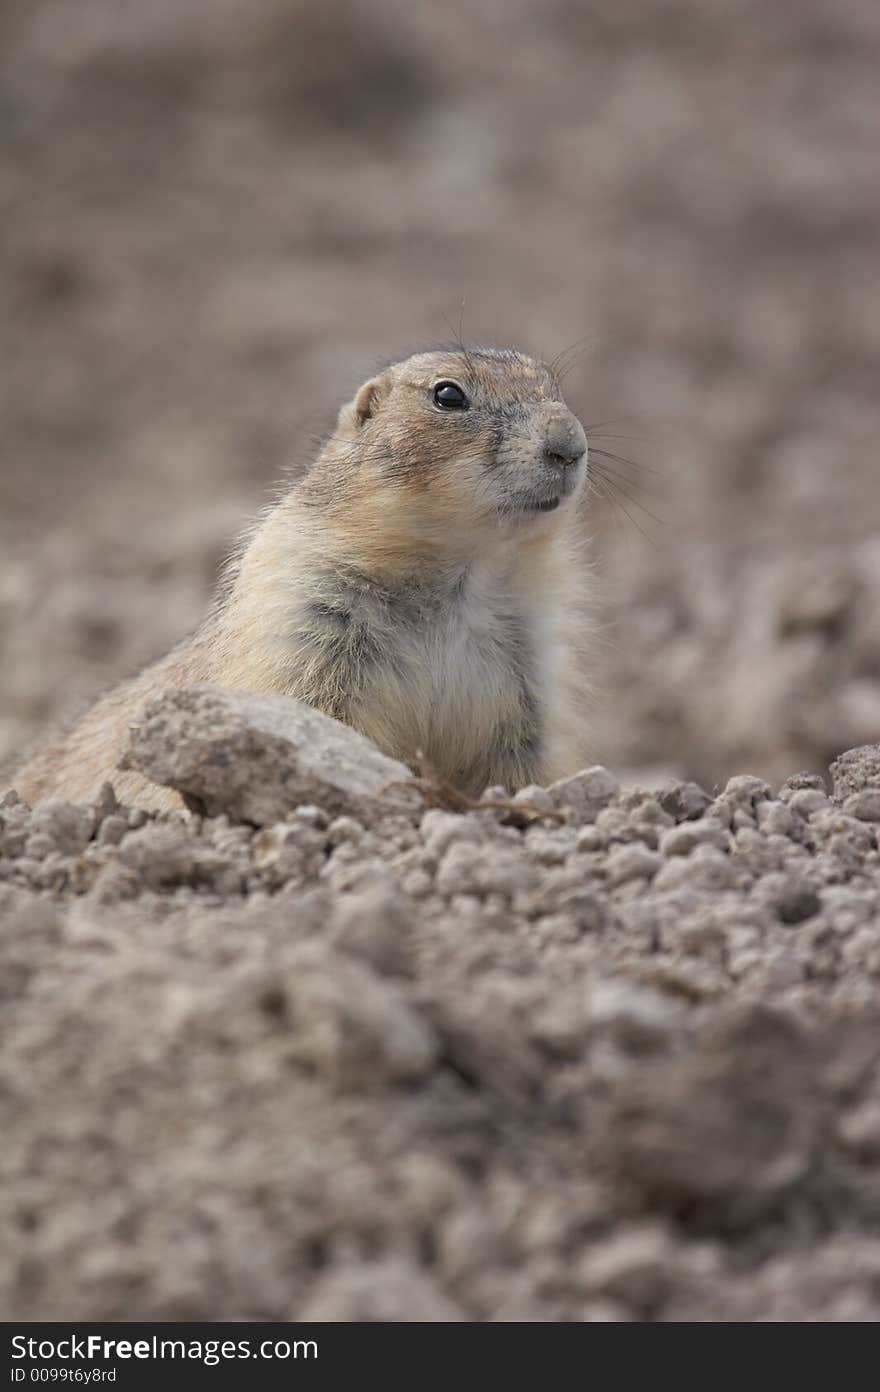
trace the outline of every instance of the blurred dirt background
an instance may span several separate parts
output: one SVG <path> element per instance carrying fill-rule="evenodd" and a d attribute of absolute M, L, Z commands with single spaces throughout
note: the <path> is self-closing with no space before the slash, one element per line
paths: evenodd
<path fill-rule="evenodd" d="M 4 231 L 0 286 L 4 334 L 0 484 L 0 759 L 6 758 L 198 623 L 226 547 L 288 465 L 304 460 L 340 403 L 376 363 L 463 327 L 465 337 L 552 355 L 576 343 L 568 396 L 588 426 L 605 421 L 603 445 L 640 466 L 621 465 L 621 508 L 597 500 L 593 520 L 603 621 L 594 757 L 627 777 L 672 773 L 713 783 L 745 770 L 774 780 L 880 735 L 880 511 L 877 275 L 880 10 L 868 0 L 767 7 L 758 0 L 451 0 L 441 8 L 384 0 L 249 0 L 4 0 L 0 5 L 0 188 Z"/>
<path fill-rule="evenodd" d="M 497 812 L 331 812 L 320 792 L 263 828 L 236 806 L 205 817 L 152 817 L 103 797 L 92 807 L 0 799 L 0 983 L 6 1033 L 0 1077 L 0 1305 L 15 1318 L 614 1319 L 875 1320 L 880 1308 L 880 1086 L 876 1000 L 880 966 L 880 761 L 876 747 L 837 762 L 831 798 L 816 773 L 766 785 L 880 737 L 880 521 L 877 280 L 880 9 L 868 0 L 769 6 L 753 0 L 448 0 L 444 7 L 370 0 L 0 0 L 0 307 L 4 328 L 0 394 L 0 765 L 198 624 L 230 541 L 377 363 L 454 334 L 552 356 L 570 347 L 569 398 L 599 445 L 619 455 L 616 498 L 596 498 L 591 514 L 600 618 L 593 758 L 608 766 L 528 797 L 569 820 L 521 827 Z"/>

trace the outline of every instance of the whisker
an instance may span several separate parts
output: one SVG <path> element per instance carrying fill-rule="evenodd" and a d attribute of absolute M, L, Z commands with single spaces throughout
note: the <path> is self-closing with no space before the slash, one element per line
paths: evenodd
<path fill-rule="evenodd" d="M 589 466 L 593 473 L 605 477 L 611 482 L 618 483 L 632 489 L 634 493 L 643 494 L 649 497 L 657 495 L 657 484 L 655 479 L 645 482 L 609 464 L 605 461 L 593 459 Z"/>
<path fill-rule="evenodd" d="M 581 353 L 576 354 L 553 373 L 556 382 L 560 387 L 564 386 L 566 380 L 588 350 L 584 349 Z"/>
<path fill-rule="evenodd" d="M 600 471 L 595 475 L 602 480 L 610 491 L 625 498 L 641 511 L 659 523 L 665 525 L 662 517 L 654 517 L 651 509 L 638 493 L 631 491 L 628 484 L 616 477 L 605 475 Z"/>
<path fill-rule="evenodd" d="M 621 499 L 617 490 L 611 487 L 608 480 L 601 478 L 592 480 L 593 490 L 598 497 L 608 502 L 611 507 L 622 513 L 651 546 L 656 549 L 657 543 L 633 515 Z M 638 507 L 660 525 L 664 525 L 661 519 L 656 518 L 633 499 L 628 500 Z"/>
<path fill-rule="evenodd" d="M 588 456 L 591 466 L 596 469 L 603 470 L 614 476 L 620 477 L 635 487 L 644 488 L 657 486 L 659 471 L 652 467 L 594 446 L 588 450 Z"/>
<path fill-rule="evenodd" d="M 568 355 L 588 342 L 590 335 L 584 335 L 566 346 L 556 355 L 548 365 L 553 372 L 557 369 Z"/>
<path fill-rule="evenodd" d="M 606 450 L 598 446 L 592 446 L 588 445 L 589 456 L 608 460 L 632 470 L 637 474 L 646 473 L 657 475 L 659 471 L 655 468 L 640 461 L 636 461 L 612 451 Z"/>
<path fill-rule="evenodd" d="M 552 376 L 560 388 L 573 368 L 587 350 L 587 346 L 594 340 L 592 335 L 586 335 L 564 348 L 547 366 Z"/>
<path fill-rule="evenodd" d="M 462 330 L 465 301 L 463 296 L 460 306 L 458 330 L 455 329 L 447 314 L 443 312 L 442 317 L 464 359 L 469 371 L 473 373 L 473 364 L 467 348 L 464 342 Z"/>
<path fill-rule="evenodd" d="M 618 479 L 613 479 L 601 474 L 599 476 L 609 491 L 607 495 L 609 499 L 623 497 L 635 508 L 660 526 L 666 526 L 665 520 L 656 514 Z"/>
<path fill-rule="evenodd" d="M 649 437 L 642 435 L 611 433 L 594 427 L 589 429 L 590 435 L 594 438 L 612 440 L 625 440 L 636 441 L 640 443 L 646 443 Z"/>
<path fill-rule="evenodd" d="M 594 464 L 598 461 L 611 472 L 618 473 L 622 477 L 631 479 L 634 483 L 642 472 L 642 467 L 633 461 L 621 459 L 594 447 L 589 452 L 590 461 Z M 645 472 L 657 473 L 645 467 Z"/>
<path fill-rule="evenodd" d="M 588 431 L 596 431 L 601 429 L 607 425 L 613 425 L 624 424 L 638 419 L 640 413 L 631 413 L 625 416 L 614 418 L 609 418 L 584 427 Z"/>

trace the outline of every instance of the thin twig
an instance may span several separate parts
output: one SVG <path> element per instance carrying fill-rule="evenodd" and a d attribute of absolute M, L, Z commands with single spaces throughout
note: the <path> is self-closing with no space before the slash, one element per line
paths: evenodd
<path fill-rule="evenodd" d="M 418 794 L 427 806 L 461 814 L 470 812 L 497 811 L 504 813 L 509 823 L 523 827 L 529 825 L 532 821 L 544 819 L 564 824 L 566 820 L 564 813 L 539 808 L 531 804 L 518 802 L 511 799 L 498 799 L 480 800 L 472 798 L 438 775 L 422 753 L 418 752 L 415 761 L 419 775 L 410 780 L 395 780 L 384 786 L 383 793 L 393 790 L 412 791 Z"/>

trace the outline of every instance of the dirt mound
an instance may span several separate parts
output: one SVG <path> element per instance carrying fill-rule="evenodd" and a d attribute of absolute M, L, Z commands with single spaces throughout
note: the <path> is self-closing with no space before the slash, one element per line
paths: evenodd
<path fill-rule="evenodd" d="M 817 775 L 794 776 L 775 794 L 759 778 L 735 777 L 714 799 L 691 783 L 622 791 L 602 768 L 470 814 L 423 807 L 420 794 L 355 783 L 358 813 L 338 815 L 339 780 L 272 823 L 248 819 L 248 760 L 285 722 L 227 694 L 224 717 L 237 731 L 229 809 L 221 815 L 149 814 L 119 806 L 108 788 L 93 807 L 50 802 L 31 810 L 9 794 L 0 806 L 0 925 L 6 1034 L 1 1085 L 4 1185 L 3 1311 L 13 1319 L 875 1319 L 880 1317 L 880 889 L 878 747 L 851 751 L 838 762 L 830 796 Z M 216 715 L 211 694 L 169 698 L 187 706 L 175 783 L 195 799 Z M 138 733 L 140 760 L 160 760 L 169 726 L 161 711 Z M 358 736 L 326 721 L 335 741 Z"/>

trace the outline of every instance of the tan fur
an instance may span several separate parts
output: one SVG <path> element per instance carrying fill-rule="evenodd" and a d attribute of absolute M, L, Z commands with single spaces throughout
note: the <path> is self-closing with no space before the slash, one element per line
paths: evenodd
<path fill-rule="evenodd" d="M 103 698 L 66 734 L 49 744 L 19 770 L 14 786 L 30 802 L 49 796 L 89 799 L 107 779 L 124 801 L 156 809 L 180 805 L 176 795 L 116 767 L 144 702 L 168 688 L 206 680 L 231 689 L 291 694 L 353 725 L 387 752 L 412 764 L 420 753 L 447 781 L 473 794 L 492 782 L 513 788 L 562 776 L 583 765 L 589 582 L 583 542 L 583 462 L 558 468 L 541 453 L 545 448 L 578 450 L 585 441 L 548 368 L 517 353 L 477 349 L 420 354 L 379 374 L 340 412 L 337 427 L 312 469 L 257 525 L 231 571 L 230 582 L 197 635 Z M 472 402 L 468 411 L 444 412 L 433 403 L 433 386 L 445 378 L 461 384 Z M 568 493 L 554 512 L 536 512 L 533 504 L 555 490 Z"/>

